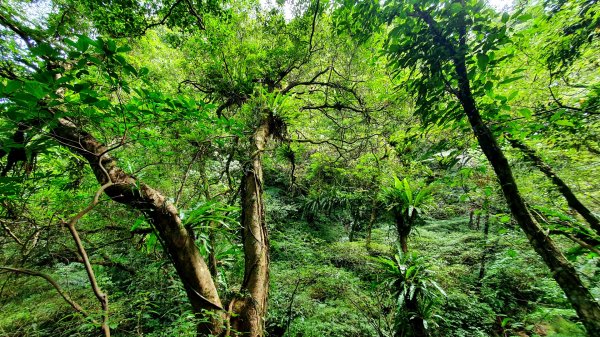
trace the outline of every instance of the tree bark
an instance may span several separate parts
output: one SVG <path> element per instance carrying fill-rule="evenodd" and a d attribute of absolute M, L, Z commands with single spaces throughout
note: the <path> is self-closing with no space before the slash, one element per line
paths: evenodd
<path fill-rule="evenodd" d="M 553 170 L 550 166 L 545 163 L 539 155 L 537 155 L 535 151 L 524 143 L 514 138 L 507 137 L 510 144 L 515 148 L 519 149 L 533 164 L 536 167 L 548 178 L 552 181 L 566 200 L 569 206 L 580 214 L 588 223 L 593 230 L 600 236 L 600 220 L 577 198 L 571 189 Z"/>
<path fill-rule="evenodd" d="M 424 320 L 421 316 L 418 309 L 418 304 L 417 299 L 418 294 L 414 294 L 412 298 L 405 298 L 406 306 L 406 310 L 413 316 L 410 318 L 409 325 L 411 330 L 408 336 L 415 337 L 426 337 L 430 335 L 425 327 Z"/>
<path fill-rule="evenodd" d="M 565 293 L 587 330 L 589 336 L 600 336 L 600 307 L 594 299 L 577 274 L 576 270 L 570 264 L 550 237 L 545 233 L 543 229 L 532 217 L 519 191 L 508 162 L 491 131 L 484 123 L 474 100 L 469 83 L 464 55 L 460 53 L 454 53 L 453 58 L 459 89 L 457 95 L 483 152 L 492 166 L 500 182 L 503 193 L 514 217 L 527 236 L 534 249 L 542 258 L 551 271 L 554 278 Z"/>
<path fill-rule="evenodd" d="M 58 119 L 58 125 L 49 133 L 53 138 L 87 160 L 101 186 L 111 182 L 113 184 L 105 189 L 105 193 L 114 201 L 128 205 L 142 212 L 153 225 L 166 251 L 170 257 L 181 280 L 194 312 L 199 319 L 204 322 L 198 325 L 198 335 L 217 334 L 221 332 L 222 322 L 215 316 L 221 316 L 222 312 L 217 315 L 207 315 L 207 311 L 222 310 L 222 305 L 214 283 L 207 266 L 194 243 L 193 235 L 185 229 L 181 222 L 176 207 L 169 203 L 161 193 L 124 172 L 108 154 L 108 149 L 90 134 L 77 128 L 75 124 L 65 119 Z"/>
<path fill-rule="evenodd" d="M 242 211 L 243 241 L 245 257 L 245 267 L 244 278 L 239 296 L 232 301 L 232 310 L 235 315 L 231 319 L 232 334 L 239 336 L 246 336 L 259 337 L 264 335 L 264 317 L 266 313 L 269 283 L 269 246 L 263 199 L 263 178 L 262 155 L 271 134 L 269 119 L 265 119 L 252 135 L 253 152 L 249 162 L 245 167 L 245 171 L 242 181 L 242 191 L 241 195 Z"/>
<path fill-rule="evenodd" d="M 401 215 L 397 215 L 396 218 L 396 223 L 398 235 L 398 239 L 400 243 L 401 249 L 404 254 L 408 253 L 408 249 L 407 240 L 411 230 L 411 227 L 409 223 L 405 221 L 405 220 Z"/>
<path fill-rule="evenodd" d="M 376 218 L 377 214 L 377 201 L 376 196 L 374 196 L 372 201 L 372 205 L 370 217 L 368 224 L 367 230 L 366 245 L 366 249 L 370 249 L 371 240 L 372 228 Z"/>

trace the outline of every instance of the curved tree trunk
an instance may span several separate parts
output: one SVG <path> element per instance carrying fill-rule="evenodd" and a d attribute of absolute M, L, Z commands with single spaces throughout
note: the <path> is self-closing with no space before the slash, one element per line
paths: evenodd
<path fill-rule="evenodd" d="M 471 92 L 464 55 L 456 53 L 452 56 L 458 80 L 459 89 L 457 96 L 466 114 L 483 152 L 492 166 L 500 182 L 503 193 L 514 217 L 527 236 L 533 248 L 542 258 L 551 271 L 554 278 L 565 293 L 587 330 L 589 336 L 600 336 L 600 307 L 583 283 L 574 268 L 566 259 L 561 251 L 538 223 L 532 217 L 519 191 L 510 166 L 491 131 L 484 123 L 478 110 Z"/>
<path fill-rule="evenodd" d="M 253 150 L 252 156 L 245 168 L 245 173 L 242 180 L 242 215 L 243 239 L 245 258 L 245 270 L 243 282 L 239 297 L 234 299 L 232 303 L 232 310 L 235 315 L 231 319 L 231 326 L 233 335 L 258 337 L 264 335 L 264 318 L 267 307 L 269 280 L 269 246 L 263 199 L 263 178 L 262 155 L 270 135 L 269 120 L 265 119 L 252 136 Z"/>
<path fill-rule="evenodd" d="M 203 322 L 198 325 L 198 335 L 220 334 L 222 324 L 216 316 L 221 316 L 223 312 L 218 315 L 207 315 L 206 311 L 222 310 L 222 305 L 212 278 L 205 262 L 194 243 L 193 235 L 185 229 L 181 222 L 176 207 L 169 203 L 161 193 L 124 172 L 108 154 L 108 149 L 90 134 L 79 129 L 71 122 L 65 119 L 59 119 L 56 127 L 49 134 L 60 143 L 67 146 L 72 151 L 86 158 L 98 181 L 102 185 L 112 182 L 111 186 L 105 189 L 105 193 L 113 200 L 130 206 L 142 212 L 152 224 L 172 261 L 186 292 L 195 314 Z"/>
<path fill-rule="evenodd" d="M 555 173 L 551 167 L 544 162 L 540 156 L 536 154 L 534 150 L 522 142 L 513 138 L 507 137 L 508 140 L 513 147 L 519 149 L 533 164 L 537 168 L 552 181 L 566 200 L 569 206 L 580 214 L 588 223 L 593 230 L 600 236 L 600 220 L 577 198 L 569 186 Z"/>

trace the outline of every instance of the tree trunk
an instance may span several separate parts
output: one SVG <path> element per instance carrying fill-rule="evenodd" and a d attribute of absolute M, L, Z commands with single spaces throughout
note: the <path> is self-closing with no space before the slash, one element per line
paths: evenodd
<path fill-rule="evenodd" d="M 354 242 L 356 238 L 357 232 L 360 231 L 361 212 L 357 209 L 351 209 L 350 214 L 351 212 L 351 222 L 349 234 L 349 242 Z"/>
<path fill-rule="evenodd" d="M 404 254 L 408 253 L 408 248 L 407 241 L 408 235 L 402 235 L 401 233 L 400 238 L 401 249 Z"/>
<path fill-rule="evenodd" d="M 221 332 L 221 323 L 218 318 L 223 312 L 218 315 L 207 315 L 206 311 L 222 310 L 222 305 L 208 268 L 194 243 L 193 235 L 185 229 L 181 222 L 176 207 L 169 203 L 161 193 L 124 172 L 108 154 L 108 149 L 90 134 L 79 129 L 71 122 L 65 119 L 59 119 L 56 127 L 51 131 L 50 135 L 62 144 L 67 146 L 74 152 L 86 158 L 98 181 L 102 185 L 112 181 L 112 186 L 106 188 L 105 193 L 113 200 L 130 206 L 142 212 L 154 227 L 179 276 L 195 314 L 203 323 L 198 324 L 198 335 L 217 334 Z"/>
<path fill-rule="evenodd" d="M 507 137 L 508 140 L 513 147 L 518 149 L 547 177 L 556 185 L 559 191 L 567 201 L 568 205 L 582 216 L 589 224 L 592 229 L 600 236 L 600 220 L 576 197 L 568 185 L 555 173 L 551 167 L 544 162 L 540 156 L 536 154 L 534 150 L 519 140 Z"/>
<path fill-rule="evenodd" d="M 471 92 L 464 55 L 459 52 L 452 56 L 458 80 L 459 89 L 457 96 L 466 114 L 483 152 L 492 166 L 500 182 L 503 193 L 514 217 L 527 236 L 534 249 L 542 258 L 551 271 L 554 278 L 565 293 L 587 330 L 589 336 L 600 336 L 600 307 L 578 276 L 576 271 L 565 258 L 560 250 L 539 224 L 533 219 L 519 191 L 508 162 L 489 128 L 484 124 Z M 460 45 L 464 45 L 464 39 Z"/>
<path fill-rule="evenodd" d="M 480 289 L 482 285 L 482 281 L 485 275 L 487 259 L 490 252 L 490 248 L 488 245 L 489 234 L 490 220 L 489 213 L 489 209 L 486 209 L 486 215 L 484 221 L 484 234 L 483 241 L 484 247 L 481 258 L 480 265 L 479 273 L 477 283 L 477 289 Z"/>
<path fill-rule="evenodd" d="M 405 299 L 406 303 L 406 309 L 411 315 L 412 313 L 412 318 L 410 319 L 409 324 L 411 331 L 407 336 L 416 337 L 425 337 L 429 336 L 427 329 L 425 327 L 424 320 L 421 316 L 418 309 L 417 294 L 414 294 L 412 299 Z"/>
<path fill-rule="evenodd" d="M 474 210 L 471 210 L 469 214 L 469 223 L 468 225 L 469 229 L 473 229 L 474 227 Z"/>
<path fill-rule="evenodd" d="M 353 220 L 351 226 L 350 225 L 349 238 L 349 242 L 354 242 L 355 240 L 355 236 L 357 228 L 357 221 Z"/>
<path fill-rule="evenodd" d="M 239 336 L 246 336 L 259 337 L 264 335 L 264 318 L 267 307 L 269 280 L 269 246 L 263 199 L 263 178 L 262 155 L 270 135 L 269 121 L 267 118 L 257 129 L 253 135 L 252 140 L 254 150 L 249 162 L 245 168 L 245 173 L 242 180 L 242 191 L 241 196 L 242 212 L 243 239 L 245 258 L 245 270 L 243 283 L 239 296 L 233 300 L 232 305 L 234 315 L 231 319 L 232 334 Z"/>
<path fill-rule="evenodd" d="M 366 249 L 370 249 L 371 240 L 372 228 L 376 218 L 377 214 L 377 200 L 375 196 L 374 196 L 372 201 L 372 205 L 370 217 L 368 224 L 367 230 L 366 245 Z"/>
<path fill-rule="evenodd" d="M 401 216 L 396 216 L 396 223 L 398 235 L 398 239 L 400 243 L 401 249 L 404 254 L 408 253 L 408 249 L 407 240 L 411 230 L 411 227 L 409 223 L 405 221 L 405 219 Z"/>

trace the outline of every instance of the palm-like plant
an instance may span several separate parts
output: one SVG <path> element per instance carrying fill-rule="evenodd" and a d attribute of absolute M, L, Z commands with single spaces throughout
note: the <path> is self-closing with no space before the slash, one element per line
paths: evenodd
<path fill-rule="evenodd" d="M 431 191 L 429 187 L 422 188 L 415 195 L 406 177 L 401 181 L 394 175 L 394 184 L 390 187 L 386 187 L 382 189 L 381 197 L 388 206 L 387 209 L 393 213 L 399 240 L 403 253 L 408 253 L 407 239 L 414 225 L 420 221 L 423 211 L 421 207 L 429 196 L 431 195 Z"/>
<path fill-rule="evenodd" d="M 385 269 L 385 279 L 384 283 L 397 301 L 395 317 L 395 337 L 423 337 L 429 335 L 428 329 L 429 323 L 434 316 L 434 307 L 441 295 L 445 297 L 447 293 L 433 280 L 433 273 L 425 259 L 415 253 L 407 254 L 398 249 L 398 254 L 392 258 L 382 257 L 374 259 Z"/>

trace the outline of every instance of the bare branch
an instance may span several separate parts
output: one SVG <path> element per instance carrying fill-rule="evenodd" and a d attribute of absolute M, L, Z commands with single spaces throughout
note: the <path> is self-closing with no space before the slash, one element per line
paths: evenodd
<path fill-rule="evenodd" d="M 83 314 L 84 316 L 89 317 L 89 316 L 86 312 L 81 306 L 71 299 L 69 295 L 65 293 L 60 285 L 49 275 L 44 273 L 31 270 L 4 266 L 0 266 L 0 270 L 4 270 L 12 272 L 34 276 L 42 277 L 56 289 L 59 294 L 73 309 L 79 313 Z"/>

